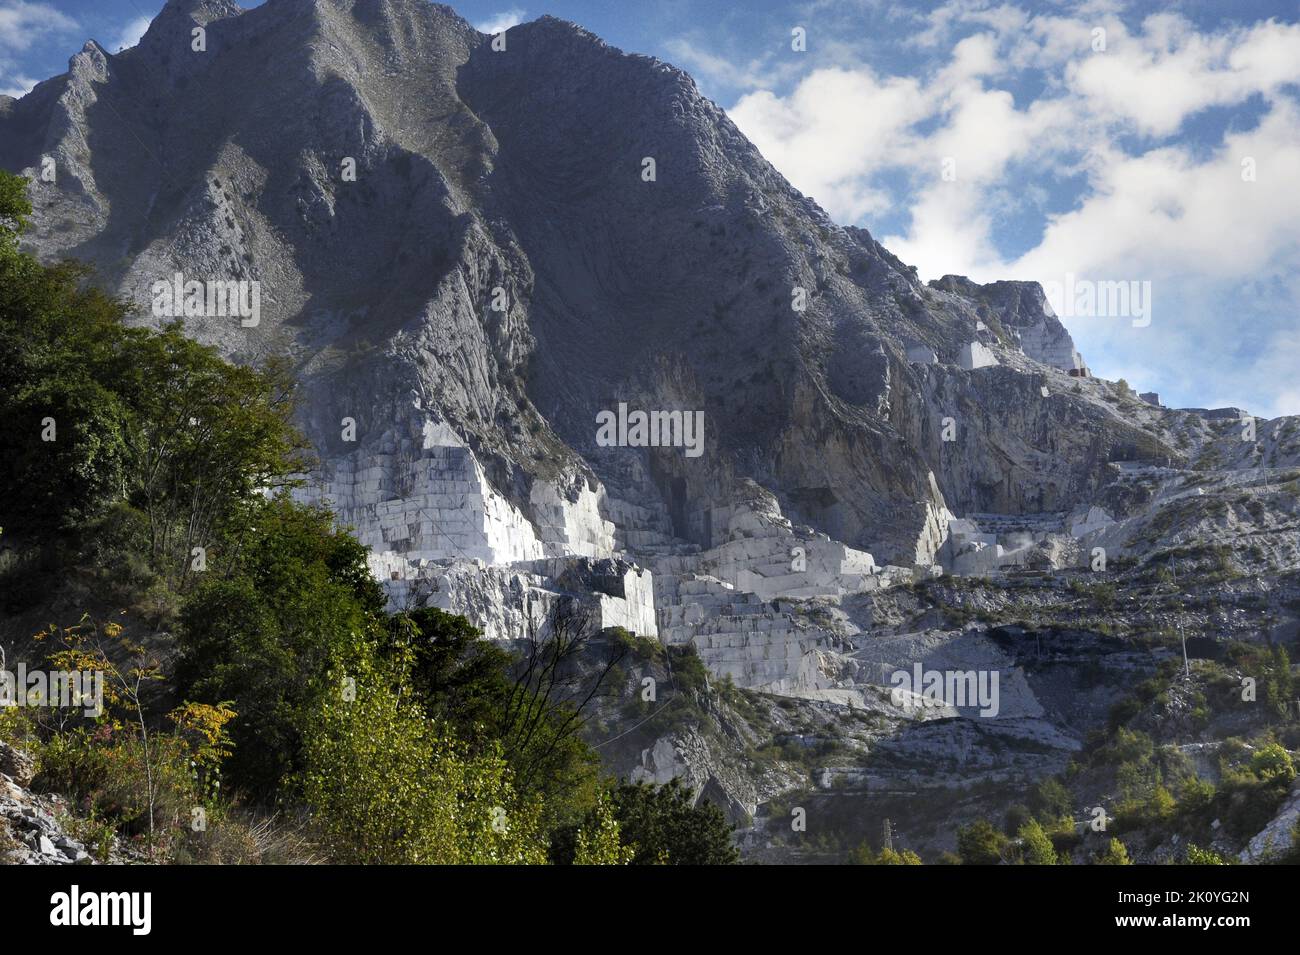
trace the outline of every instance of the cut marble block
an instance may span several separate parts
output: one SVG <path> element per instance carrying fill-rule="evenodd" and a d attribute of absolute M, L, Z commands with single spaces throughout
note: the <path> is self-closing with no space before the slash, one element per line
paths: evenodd
<path fill-rule="evenodd" d="M 561 597 L 575 598 L 595 631 L 617 626 L 643 636 L 658 637 L 652 572 L 621 559 L 547 558 L 494 566 L 481 561 L 409 560 L 407 556 L 389 551 L 371 556 L 370 567 L 385 585 L 390 613 L 419 606 L 431 606 L 464 615 L 491 640 L 510 641 L 524 638 L 531 628 L 545 636 L 549 611 Z"/>
<path fill-rule="evenodd" d="M 429 559 L 480 559 L 495 565 L 542 557 L 545 549 L 533 526 L 521 511 L 493 489 L 472 450 L 455 440 L 448 428 L 426 427 L 423 447 L 398 454 L 356 452 L 324 479 L 319 487 L 302 488 L 294 495 L 303 501 L 331 501 L 340 523 L 358 527 L 363 541 L 376 549 L 417 553 Z"/>
<path fill-rule="evenodd" d="M 361 540 L 371 548 L 370 567 L 386 588 L 391 611 L 427 604 L 465 615 L 490 638 L 508 642 L 545 629 L 548 612 L 562 598 L 576 598 L 594 628 L 620 627 L 670 643 L 694 645 L 709 669 L 742 685 L 784 692 L 815 692 L 833 687 L 837 637 L 773 602 L 781 597 L 828 598 L 889 585 L 907 570 L 877 567 L 871 555 L 806 528 L 794 528 L 770 494 L 754 486 L 744 501 L 715 509 L 706 526 L 715 546 L 706 550 L 675 537 L 665 511 L 606 496 L 603 486 L 581 473 L 532 483 L 527 501 L 515 504 L 493 488 L 476 456 L 443 425 L 428 424 L 419 443 L 393 438 L 338 462 L 322 476 L 321 486 L 299 497 L 331 500 L 341 522 L 356 527 Z M 615 556 L 623 550 L 646 555 L 649 568 Z"/>
<path fill-rule="evenodd" d="M 555 484 L 537 480 L 530 493 L 530 504 L 541 534 L 548 556 L 573 555 L 598 558 L 611 557 L 615 551 L 615 523 L 602 517 L 601 510 L 605 499 L 603 487 L 592 489 L 585 480 L 580 479 L 572 501 Z"/>
<path fill-rule="evenodd" d="M 1049 322 L 1044 320 L 1031 325 L 1021 327 L 1016 330 L 1022 350 L 1026 355 L 1035 360 L 1068 372 L 1086 368 L 1084 360 L 1075 347 L 1067 330 L 1057 322 Z"/>
<path fill-rule="evenodd" d="M 965 370 L 974 370 L 979 368 L 993 366 L 999 364 L 997 357 L 987 346 L 978 341 L 971 341 L 962 346 L 959 353 L 958 364 Z"/>

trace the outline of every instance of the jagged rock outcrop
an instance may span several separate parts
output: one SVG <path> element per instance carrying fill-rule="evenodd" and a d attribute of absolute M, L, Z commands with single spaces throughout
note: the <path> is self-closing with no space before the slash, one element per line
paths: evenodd
<path fill-rule="evenodd" d="M 93 862 L 84 844 L 68 834 L 59 820 L 60 815 L 67 813 L 56 799 L 35 794 L 29 790 L 36 763 L 28 753 L 0 741 L 0 864 L 64 865 Z"/>
<path fill-rule="evenodd" d="M 1086 366 L 1068 331 L 1055 314 L 1040 285 L 1034 282 L 1002 281 L 979 285 L 962 276 L 947 275 L 928 284 L 933 288 L 955 293 L 976 303 L 978 313 L 996 329 L 1005 334 L 1023 350 L 1024 354 L 1038 362 L 1068 372 L 1086 371 Z"/>

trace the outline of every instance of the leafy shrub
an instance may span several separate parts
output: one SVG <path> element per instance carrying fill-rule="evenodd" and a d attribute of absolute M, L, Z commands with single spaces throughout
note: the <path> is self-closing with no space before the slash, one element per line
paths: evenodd
<path fill-rule="evenodd" d="M 400 684 L 395 687 L 381 670 L 358 678 L 354 698 L 342 692 L 325 694 L 304 741 L 299 787 L 323 844 L 337 862 L 368 864 L 431 864 L 544 863 L 547 844 L 538 824 L 540 805 L 520 800 L 511 785 L 509 769 L 499 755 L 474 755 L 424 714 Z"/>
<path fill-rule="evenodd" d="M 957 852 L 964 865 L 996 865 L 1003 862 L 1009 846 L 1009 839 L 986 820 L 978 820 L 969 826 L 959 829 L 957 835 Z"/>
<path fill-rule="evenodd" d="M 1266 781 L 1276 780 L 1288 783 L 1296 778 L 1296 770 L 1290 754 L 1279 743 L 1269 743 L 1255 751 L 1250 762 L 1251 771 L 1259 778 Z"/>

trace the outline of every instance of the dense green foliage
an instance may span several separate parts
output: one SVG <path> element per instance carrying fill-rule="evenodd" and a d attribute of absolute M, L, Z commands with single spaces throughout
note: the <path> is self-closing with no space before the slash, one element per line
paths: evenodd
<path fill-rule="evenodd" d="M 630 863 L 640 865 L 668 864 L 679 865 L 724 865 L 739 862 L 738 854 L 731 841 L 731 828 L 721 810 L 708 802 L 695 803 L 688 792 L 675 779 L 660 787 L 644 784 L 623 783 L 615 787 L 610 795 L 612 815 L 620 828 L 623 844 L 631 849 Z M 582 829 L 594 829 L 600 822 L 600 812 L 598 808 L 590 812 L 581 825 L 559 832 L 552 846 L 552 858 L 559 862 L 569 862 L 576 852 L 577 837 Z"/>
<path fill-rule="evenodd" d="M 0 524 L 9 539 L 37 541 L 41 546 L 96 543 L 96 522 L 133 528 L 147 568 L 174 589 L 184 590 L 194 568 L 194 548 L 210 548 L 262 489 L 284 486 L 305 466 L 304 443 L 290 422 L 294 403 L 287 369 L 275 361 L 260 369 L 235 366 L 184 336 L 178 324 L 159 331 L 125 325 L 129 309 L 86 283 L 88 269 L 72 262 L 47 267 L 17 249 L 17 236 L 27 212 L 21 179 L 0 174 L 0 484 L 8 490 L 0 499 Z"/>
<path fill-rule="evenodd" d="M 522 799 L 513 789 L 507 764 L 494 753 L 471 754 L 464 745 L 423 712 L 400 674 L 381 667 L 357 671 L 354 693 L 341 688 L 323 696 L 307 731 L 300 780 L 303 801 L 309 806 L 333 859 L 364 864 L 427 864 L 544 863 L 545 844 L 540 824 L 540 802 Z"/>
<path fill-rule="evenodd" d="M 379 629 L 384 602 L 381 590 L 367 572 L 364 548 L 350 535 L 333 530 L 330 513 L 278 498 L 248 507 L 247 522 L 227 559 L 215 559 L 199 584 L 185 601 L 180 617 L 176 687 L 183 698 L 207 702 L 230 700 L 241 715 L 232 732 L 236 747 L 228 769 L 235 784 L 260 797 L 275 795 L 281 781 L 299 767 L 297 759 L 305 719 L 315 712 L 314 701 L 325 691 L 324 678 L 332 662 L 361 654 L 365 636 Z"/>

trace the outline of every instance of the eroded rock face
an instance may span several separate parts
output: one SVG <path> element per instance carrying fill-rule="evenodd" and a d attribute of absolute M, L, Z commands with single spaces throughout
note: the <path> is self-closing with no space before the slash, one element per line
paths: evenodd
<path fill-rule="evenodd" d="M 962 276 L 947 275 L 929 283 L 931 287 L 954 293 L 975 302 L 980 313 L 1011 336 L 1027 356 L 1038 362 L 1068 372 L 1087 368 L 1068 331 L 1055 314 L 1041 286 L 1034 282 L 1003 281 L 979 285 Z"/>
<path fill-rule="evenodd" d="M 448 9 L 413 0 L 274 0 L 246 13 L 224 2 L 169 3 L 138 47 L 113 56 L 92 45 L 72 59 L 70 73 L 47 82 L 0 116 L 0 162 L 32 171 L 50 154 L 60 177 L 33 185 L 40 214 L 29 241 L 43 255 L 75 254 L 98 264 L 103 282 L 141 305 L 141 321 L 152 321 L 150 287 L 162 277 L 255 281 L 266 291 L 256 328 L 226 319 L 186 318 L 187 331 L 243 361 L 284 349 L 296 358 L 304 385 L 304 426 L 324 458 L 320 492 L 357 520 L 391 575 L 396 560 L 470 558 L 498 562 L 564 554 L 610 556 L 618 499 L 655 512 L 656 534 L 709 547 L 708 514 L 737 502 L 749 480 L 767 489 L 795 521 L 905 567 L 935 557 L 934 516 L 951 501 L 987 498 L 1003 474 L 1002 461 L 936 467 L 941 450 L 927 422 L 948 404 L 983 403 L 982 373 L 1012 341 L 980 340 L 971 368 L 936 394 L 928 367 L 908 365 L 909 343 L 955 363 L 989 313 L 1015 329 L 1060 328 L 1021 285 L 928 287 L 861 229 L 841 229 L 776 173 L 684 73 L 652 59 L 622 54 L 581 29 L 549 17 L 512 29 L 503 54 Z M 1058 454 L 1035 399 L 1023 416 L 1003 420 L 993 437 L 1017 451 L 1016 498 L 1037 494 L 1083 504 L 1091 459 Z M 693 459 L 678 448 L 605 448 L 595 445 L 595 415 L 615 404 L 704 412 L 704 453 Z M 206 29 L 206 52 L 191 50 L 192 27 Z M 656 160 L 655 181 L 641 178 L 643 158 Z M 1024 347 L 1028 357 L 1054 361 L 1048 350 Z M 807 308 L 792 308 L 794 289 L 806 292 Z M 1059 397 L 1067 415 L 1081 402 Z"/>

